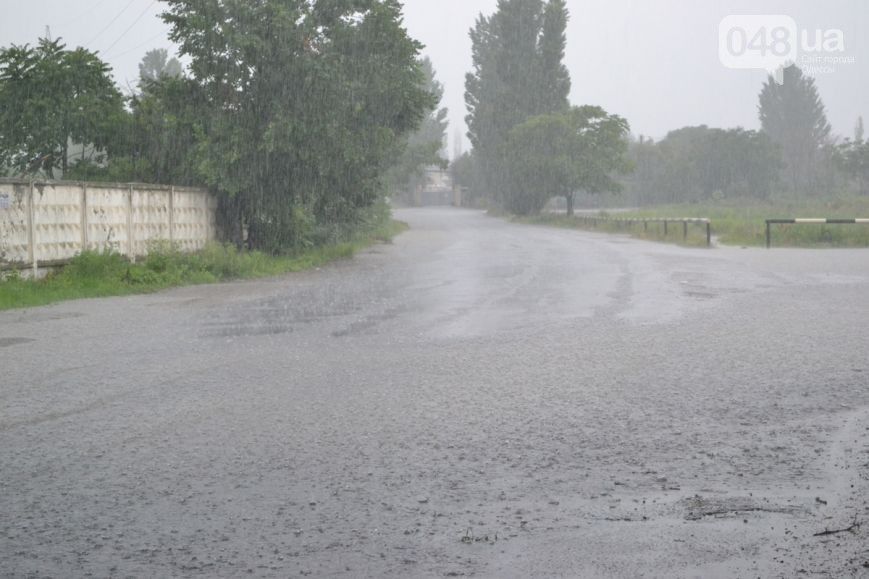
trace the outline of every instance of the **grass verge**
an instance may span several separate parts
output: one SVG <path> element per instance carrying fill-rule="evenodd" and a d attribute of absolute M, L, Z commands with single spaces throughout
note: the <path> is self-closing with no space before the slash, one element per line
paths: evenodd
<path fill-rule="evenodd" d="M 742 246 L 766 246 L 765 219 L 788 218 L 869 218 L 869 198 L 840 200 L 760 202 L 754 200 L 712 204 L 687 204 L 660 206 L 625 212 L 611 213 L 601 210 L 601 215 L 622 218 L 703 217 L 711 219 L 713 234 L 720 244 Z M 837 247 L 869 247 L 869 225 L 835 225 L 793 224 L 795 225 L 772 225 L 772 241 L 774 247 L 832 248 Z M 687 241 L 683 241 L 683 232 L 681 224 L 671 224 L 665 237 L 663 224 L 649 224 L 647 231 L 641 223 L 631 226 L 613 223 L 598 226 L 596 231 L 627 233 L 639 238 L 697 247 L 706 246 L 705 228 L 689 224 Z M 595 230 L 586 224 L 565 215 L 550 214 L 521 220 L 523 222 L 562 227 Z"/>
<path fill-rule="evenodd" d="M 147 257 L 134 264 L 117 254 L 88 252 L 80 254 L 62 269 L 39 280 L 24 279 L 13 272 L 0 282 L 0 310 L 41 306 L 68 300 L 147 293 L 178 286 L 213 283 L 232 280 L 262 278 L 310 269 L 338 259 L 350 258 L 358 251 L 380 242 L 388 242 L 408 228 L 406 224 L 392 220 L 360 232 L 345 242 L 314 248 L 291 255 L 273 256 L 258 252 L 239 251 L 232 245 L 211 244 L 202 251 L 191 254 L 181 253 L 168 244 L 156 244 Z"/>

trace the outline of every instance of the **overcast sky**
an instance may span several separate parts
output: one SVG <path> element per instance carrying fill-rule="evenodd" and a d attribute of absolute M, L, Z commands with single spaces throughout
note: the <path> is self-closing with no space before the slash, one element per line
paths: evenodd
<path fill-rule="evenodd" d="M 725 69 L 718 59 L 718 35 L 721 19 L 732 14 L 784 14 L 792 17 L 812 41 L 816 30 L 842 29 L 847 53 L 855 63 L 837 65 L 835 72 L 815 76 L 835 132 L 850 136 L 858 115 L 869 115 L 869 2 L 865 0 L 567 0 L 571 15 L 566 62 L 573 79 L 571 99 L 574 104 L 596 104 L 628 118 L 634 133 L 660 138 L 669 131 L 687 125 L 707 124 L 711 126 L 757 128 L 757 95 L 766 76 L 763 71 Z M 0 0 L 0 45 L 32 43 L 50 26 L 53 37 L 62 36 L 69 46 L 81 46 L 98 51 L 112 65 L 117 81 L 123 87 L 134 84 L 138 75 L 138 63 L 147 50 L 158 47 L 173 48 L 166 37 L 168 30 L 159 17 L 163 5 L 158 0 Z M 424 53 L 430 56 L 446 89 L 445 106 L 450 107 L 451 138 L 459 127 L 464 134 L 464 75 L 470 70 L 470 42 L 467 34 L 479 13 L 492 13 L 497 0 L 408 0 L 405 4 L 406 24 L 411 35 L 426 45 Z"/>

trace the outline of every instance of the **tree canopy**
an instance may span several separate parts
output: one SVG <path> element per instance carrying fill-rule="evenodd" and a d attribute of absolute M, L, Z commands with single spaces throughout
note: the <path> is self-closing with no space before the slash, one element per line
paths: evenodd
<path fill-rule="evenodd" d="M 568 202 L 568 213 L 572 215 L 574 195 L 579 191 L 594 193 L 619 191 L 622 185 L 615 177 L 630 170 L 630 163 L 626 155 L 629 126 L 626 120 L 595 106 L 572 107 L 564 112 L 534 117 L 512 129 L 505 148 L 505 158 L 511 163 L 513 180 L 508 186 L 504 206 L 514 214 L 525 215 L 538 213 L 552 197 L 565 197 Z"/>
<path fill-rule="evenodd" d="M 147 85 L 165 78 L 178 78 L 182 76 L 183 70 L 181 63 L 174 57 L 170 57 L 167 50 L 161 48 L 148 51 L 139 65 L 140 87 L 144 89 Z"/>
<path fill-rule="evenodd" d="M 631 145 L 631 156 L 636 167 L 634 175 L 629 184 L 636 200 L 641 203 L 700 201 L 730 198 L 747 198 L 766 199 L 772 194 L 778 182 L 782 165 L 780 148 L 764 133 L 739 128 L 726 130 L 702 126 L 686 127 L 671 132 L 658 143 L 643 139 Z"/>
<path fill-rule="evenodd" d="M 474 148 L 476 162 L 480 164 L 479 171 L 490 193 L 500 196 L 511 179 L 509 164 L 503 159 L 503 149 L 511 130 L 531 117 L 566 110 L 569 106 L 570 77 L 563 61 L 566 43 L 567 9 L 564 0 L 499 0 L 496 12 L 490 16 L 480 16 L 471 32 L 473 71 L 466 76 L 466 95 L 468 135 Z"/>
<path fill-rule="evenodd" d="M 311 223 L 353 222 L 360 210 L 370 206 L 382 195 L 384 174 L 406 143 L 405 136 L 416 128 L 436 105 L 436 96 L 426 90 L 418 55 L 421 46 L 409 37 L 402 25 L 400 3 L 394 0 L 358 0 L 339 2 L 296 0 L 257 2 L 234 0 L 167 0 L 166 22 L 171 26 L 171 37 L 189 59 L 193 81 L 202 92 L 203 116 L 198 168 L 208 185 L 224 193 L 223 210 L 233 224 L 248 223 L 254 244 L 272 251 L 309 240 Z"/>
<path fill-rule="evenodd" d="M 87 160 L 86 151 L 91 158 L 104 152 L 116 130 L 123 113 L 123 98 L 111 79 L 109 67 L 94 53 L 83 49 L 67 50 L 61 40 L 41 39 L 35 47 L 27 45 L 0 49 L 0 167 L 5 166 L 16 174 L 32 175 L 40 173 L 53 178 L 59 169 L 64 175 L 71 165 L 70 144 L 82 144 L 82 153 L 78 160 Z"/>
<path fill-rule="evenodd" d="M 763 132 L 781 147 L 784 161 L 785 182 L 794 193 L 809 193 L 819 185 L 819 166 L 831 133 L 831 127 L 827 119 L 824 105 L 812 78 L 804 75 L 799 67 L 792 65 L 784 70 L 784 83 L 779 85 L 771 75 L 767 80 L 760 94 L 758 109 Z"/>

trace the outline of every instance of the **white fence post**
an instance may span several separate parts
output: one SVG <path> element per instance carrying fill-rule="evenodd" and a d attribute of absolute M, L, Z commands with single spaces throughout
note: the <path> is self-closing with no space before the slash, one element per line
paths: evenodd
<path fill-rule="evenodd" d="M 29 260 L 32 266 L 34 278 L 38 275 L 38 262 L 36 248 L 35 215 L 34 204 L 35 200 L 34 195 L 34 182 L 30 179 L 27 207 L 27 220 L 28 242 L 28 254 Z"/>
<path fill-rule="evenodd" d="M 88 249 L 88 218 L 87 187 L 86 183 L 81 183 L 82 190 L 81 194 L 80 213 L 81 241 L 81 252 L 86 252 Z"/>
<path fill-rule="evenodd" d="M 175 214 L 175 186 L 171 185 L 169 192 L 169 236 L 170 246 L 174 245 Z"/>
<path fill-rule="evenodd" d="M 128 256 L 131 262 L 135 263 L 136 259 L 135 252 L 135 239 L 134 230 L 133 207 L 133 185 L 129 183 L 129 187 L 127 203 L 128 213 L 127 217 L 128 237 Z"/>

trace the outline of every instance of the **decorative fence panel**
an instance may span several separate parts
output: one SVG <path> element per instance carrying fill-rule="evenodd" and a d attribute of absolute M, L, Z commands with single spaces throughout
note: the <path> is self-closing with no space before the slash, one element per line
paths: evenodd
<path fill-rule="evenodd" d="M 206 191 L 201 189 L 153 185 L 36 181 L 0 179 L 0 269 L 32 269 L 37 272 L 40 266 L 52 266 L 64 263 L 85 249 L 95 251 L 114 251 L 134 259 L 146 255 L 150 246 L 157 241 L 171 242 L 183 251 L 196 251 L 217 238 L 216 217 L 217 200 Z"/>

